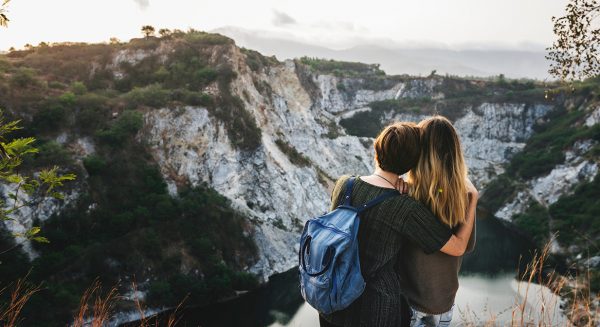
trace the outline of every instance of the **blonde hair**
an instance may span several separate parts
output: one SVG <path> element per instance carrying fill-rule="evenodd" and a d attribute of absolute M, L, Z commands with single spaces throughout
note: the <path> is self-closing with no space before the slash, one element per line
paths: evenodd
<path fill-rule="evenodd" d="M 422 148 L 420 158 L 415 168 L 409 172 L 409 179 L 413 185 L 411 196 L 417 200 L 427 205 L 430 209 L 442 222 L 451 227 L 464 223 L 468 201 L 466 181 L 467 175 L 467 170 L 459 138 L 451 122 L 443 116 L 435 116 L 424 120 L 419 123 L 421 144 Z"/>

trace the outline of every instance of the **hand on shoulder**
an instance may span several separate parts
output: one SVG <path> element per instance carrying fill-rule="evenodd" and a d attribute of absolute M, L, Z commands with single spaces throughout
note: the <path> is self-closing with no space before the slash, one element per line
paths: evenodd
<path fill-rule="evenodd" d="M 467 194 L 468 194 L 470 198 L 477 199 L 478 199 L 479 195 L 479 193 L 469 178 L 468 177 L 466 178 Z"/>

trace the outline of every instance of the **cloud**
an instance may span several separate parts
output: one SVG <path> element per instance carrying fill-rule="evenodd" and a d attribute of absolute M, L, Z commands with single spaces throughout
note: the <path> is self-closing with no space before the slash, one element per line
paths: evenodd
<path fill-rule="evenodd" d="M 150 3 L 149 4 L 149 0 L 133 0 L 139 5 L 140 9 L 144 10 L 147 9 Z"/>
<path fill-rule="evenodd" d="M 297 22 L 294 18 L 287 14 L 286 13 L 275 10 L 272 12 L 274 13 L 274 17 L 272 21 L 273 25 L 275 26 L 279 26 L 292 25 L 297 24 Z"/>

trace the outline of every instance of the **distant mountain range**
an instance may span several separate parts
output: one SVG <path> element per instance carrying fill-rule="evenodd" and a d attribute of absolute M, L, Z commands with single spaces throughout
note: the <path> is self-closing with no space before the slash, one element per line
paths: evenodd
<path fill-rule="evenodd" d="M 267 35 L 261 32 L 235 27 L 223 27 L 211 31 L 233 38 L 239 46 L 256 50 L 265 55 L 274 55 L 280 60 L 304 56 L 370 63 L 378 63 L 387 74 L 429 75 L 434 69 L 439 74 L 446 74 L 462 76 L 488 77 L 502 74 L 510 78 L 530 78 L 542 80 L 551 78 L 547 72 L 549 65 L 543 50 L 523 49 L 470 49 L 456 50 L 431 47 L 405 47 L 397 46 L 389 47 L 367 43 L 341 50 L 337 50 L 275 35 Z"/>

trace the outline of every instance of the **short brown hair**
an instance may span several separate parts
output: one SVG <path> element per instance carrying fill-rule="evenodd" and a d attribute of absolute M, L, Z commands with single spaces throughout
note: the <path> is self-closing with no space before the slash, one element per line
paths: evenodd
<path fill-rule="evenodd" d="M 397 122 L 385 127 L 380 133 L 374 141 L 375 157 L 376 162 L 381 169 L 401 175 L 407 172 L 411 169 L 415 167 L 419 159 L 420 153 L 420 133 L 416 124 L 409 122 Z"/>

